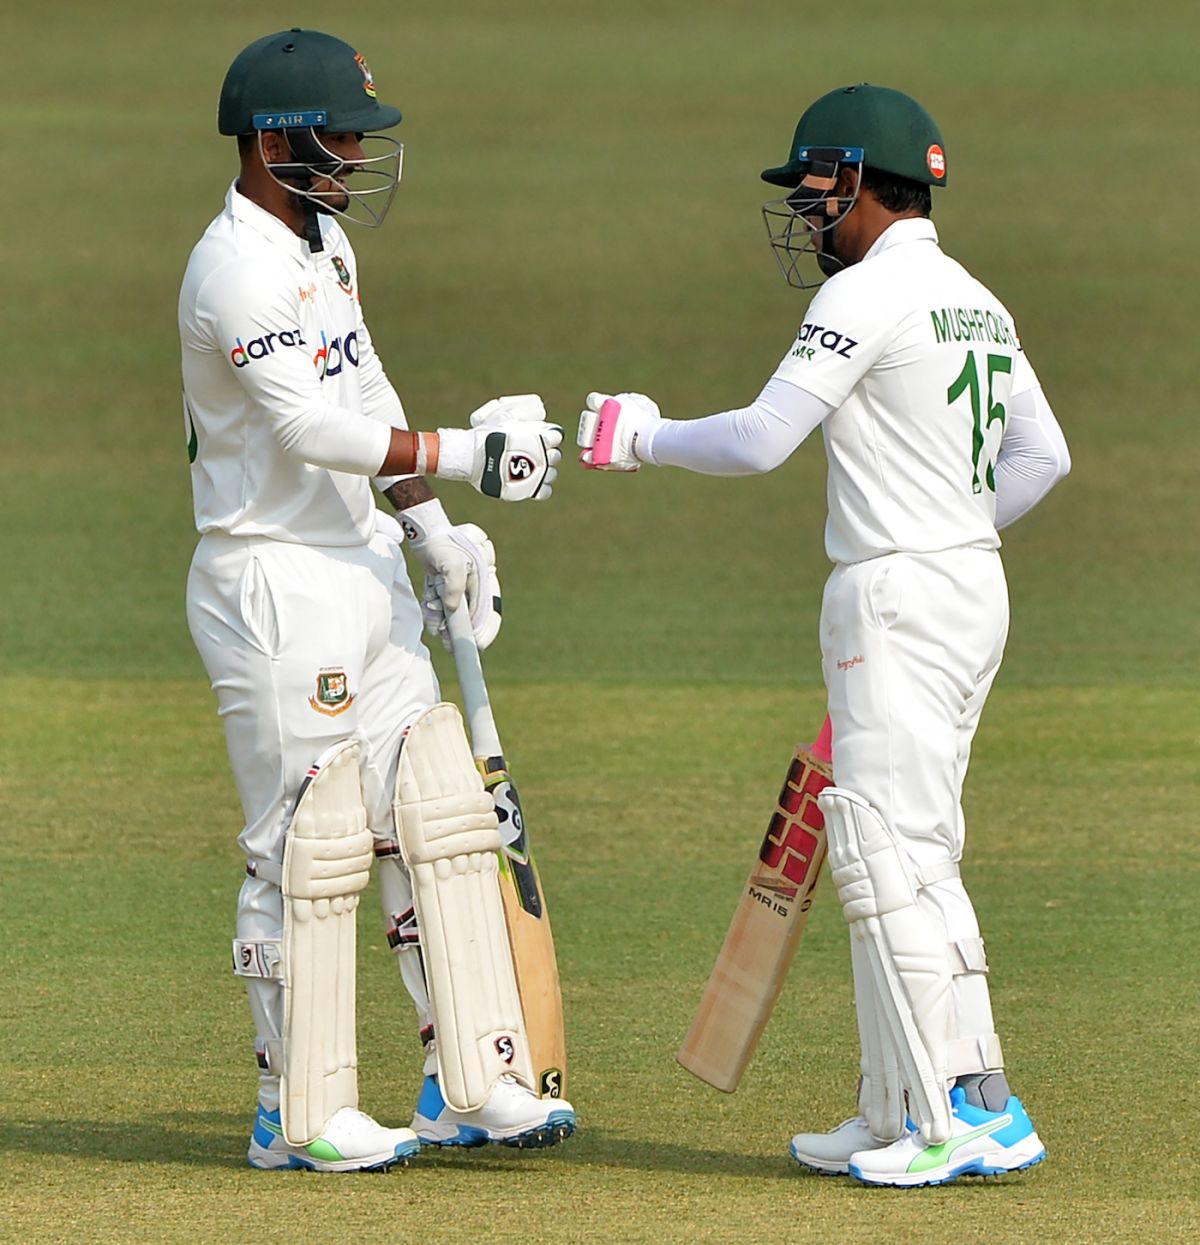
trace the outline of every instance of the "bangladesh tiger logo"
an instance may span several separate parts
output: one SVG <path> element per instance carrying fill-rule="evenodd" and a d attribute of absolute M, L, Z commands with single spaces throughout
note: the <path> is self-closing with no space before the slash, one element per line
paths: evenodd
<path fill-rule="evenodd" d="M 373 99 L 377 98 L 377 95 L 371 71 L 367 65 L 361 53 L 355 55 L 355 61 L 364 79 L 363 90 Z"/>
<path fill-rule="evenodd" d="M 332 256 L 331 262 L 337 276 L 340 288 L 347 294 L 352 293 L 352 284 L 351 275 L 348 268 L 343 259 L 339 256 Z"/>
<path fill-rule="evenodd" d="M 355 695 L 349 692 L 348 677 L 342 668 L 332 668 L 320 671 L 317 676 L 315 694 L 307 699 L 311 708 L 317 712 L 329 716 L 336 716 L 346 711 L 355 700 Z"/>

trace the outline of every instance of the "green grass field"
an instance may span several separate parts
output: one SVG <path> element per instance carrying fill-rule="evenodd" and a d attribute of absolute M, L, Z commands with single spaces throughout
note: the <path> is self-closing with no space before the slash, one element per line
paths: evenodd
<path fill-rule="evenodd" d="M 1005 6 L 864 0 L 852 6 L 559 0 L 362 2 L 342 15 L 315 4 L 50 1 L 5 12 L 6 72 L 0 84 L 11 176 L 0 322 L 9 344 L 0 461 L 4 545 L 0 885 L 0 1241 L 95 1242 L 499 1241 L 1172 1242 L 1200 1236 L 1194 1161 L 1200 673 L 1200 506 L 1194 325 L 1200 320 L 1193 147 L 1199 19 L 1184 0 L 1014 0 Z M 384 97 L 404 109 L 405 181 L 383 232 L 355 234 L 369 322 L 415 426 L 456 423 L 489 395 L 537 389 L 567 425 L 589 389 L 644 389 L 676 417 L 747 403 L 788 347 L 804 303 L 776 274 L 759 217 L 759 170 L 782 159 L 801 108 L 821 91 L 862 78 L 911 90 L 942 121 L 953 179 L 934 207 L 944 243 L 1008 302 L 1071 443 L 1074 474 L 1006 540 L 1014 632 L 968 777 L 966 875 L 989 942 L 994 1003 L 1013 1082 L 1033 1113 L 1051 1160 L 1022 1178 L 897 1194 L 801 1175 L 785 1158 L 791 1132 L 833 1124 L 849 1112 L 857 1059 L 842 916 L 825 887 L 790 982 L 741 1090 L 722 1097 L 673 1063 L 794 741 L 811 733 L 823 712 L 815 623 L 822 580 L 823 454 L 811 444 L 771 477 L 731 482 L 649 470 L 627 480 L 569 471 L 550 506 L 507 508 L 443 487 L 454 514 L 485 523 L 500 551 L 507 624 L 487 662 L 498 718 L 523 793 L 556 925 L 581 1131 L 559 1151 L 428 1156 L 379 1179 L 265 1175 L 243 1165 L 254 1092 L 248 1011 L 228 966 L 240 820 L 210 692 L 183 622 L 183 586 L 194 535 L 179 403 L 175 300 L 188 249 L 220 206 L 234 163 L 215 131 L 216 91 L 229 60 L 250 38 L 296 22 L 328 29 L 363 48 Z M 410 1013 L 369 896 L 360 930 L 362 1103 L 388 1123 L 407 1120 L 420 1077 Z"/>

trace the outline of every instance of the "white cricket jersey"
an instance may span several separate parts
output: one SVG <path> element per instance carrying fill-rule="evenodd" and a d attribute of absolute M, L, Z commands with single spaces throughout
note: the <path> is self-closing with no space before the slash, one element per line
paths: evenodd
<path fill-rule="evenodd" d="M 925 218 L 900 220 L 887 228 L 861 261 L 828 280 L 813 299 L 795 343 L 774 374 L 835 407 L 822 426 L 828 460 L 826 548 L 831 561 L 849 564 L 893 552 L 928 552 L 963 546 L 997 548 L 995 469 L 1010 398 L 1039 384 L 1022 351 L 1010 313 L 989 290 L 940 249 L 933 222 Z"/>
<path fill-rule="evenodd" d="M 192 252 L 181 289 L 179 311 L 185 413 L 197 529 L 316 545 L 346 546 L 365 543 L 373 535 L 375 508 L 368 478 L 382 466 L 390 441 L 390 426 L 407 427 L 399 399 L 382 369 L 362 317 L 355 256 L 340 226 L 329 216 L 320 217 L 324 249 L 315 253 L 281 221 L 239 193 L 231 187 L 224 211 L 214 220 Z"/>

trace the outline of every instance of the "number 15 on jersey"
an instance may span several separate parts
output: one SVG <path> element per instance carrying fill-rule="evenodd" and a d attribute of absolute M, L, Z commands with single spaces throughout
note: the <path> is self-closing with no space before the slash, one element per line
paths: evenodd
<path fill-rule="evenodd" d="M 986 357 L 986 380 L 987 384 L 986 407 L 981 400 L 980 368 L 975 350 L 968 350 L 962 369 L 947 391 L 947 404 L 952 405 L 968 392 L 972 413 L 972 492 L 979 495 L 985 486 L 994 494 L 995 490 L 994 469 L 1007 413 L 1006 406 L 1012 383 L 1013 358 L 1009 355 L 988 353 Z M 995 452 L 988 452 L 989 433 L 992 423 L 1000 423 L 1000 435 L 995 441 Z"/>

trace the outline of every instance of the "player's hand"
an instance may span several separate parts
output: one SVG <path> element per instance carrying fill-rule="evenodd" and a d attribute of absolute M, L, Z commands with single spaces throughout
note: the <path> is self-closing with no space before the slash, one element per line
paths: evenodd
<path fill-rule="evenodd" d="M 479 571 L 482 555 L 467 542 L 456 539 L 455 530 L 438 499 L 432 498 L 398 512 L 397 518 L 410 550 L 422 564 L 425 574 L 425 596 L 435 591 L 446 610 L 456 609 L 466 595 L 468 602 L 479 596 Z"/>
<path fill-rule="evenodd" d="M 464 480 L 485 495 L 507 501 L 544 500 L 550 497 L 561 458 L 562 426 L 547 422 L 541 398 L 536 395 L 518 395 L 490 400 L 471 415 L 471 429 L 439 429 L 438 478 Z"/>
<path fill-rule="evenodd" d="M 422 596 L 422 615 L 427 630 L 449 647 L 445 617 L 465 599 L 478 647 L 482 650 L 490 645 L 498 633 L 501 622 L 500 589 L 495 570 L 495 549 L 485 532 L 475 524 L 451 525 L 439 501 L 434 499 L 400 511 L 398 518 L 410 548 L 423 565 L 425 572 Z"/>
<path fill-rule="evenodd" d="M 442 539 L 456 544 L 470 563 L 464 594 L 477 647 L 481 651 L 489 647 L 498 634 L 502 622 L 501 605 L 501 590 L 496 570 L 495 548 L 485 532 L 474 523 L 454 526 Z M 439 638 L 448 652 L 452 650 L 446 622 L 447 613 L 456 606 L 447 599 L 446 585 L 433 573 L 427 571 L 422 597 L 422 614 L 425 627 L 430 635 Z"/>
<path fill-rule="evenodd" d="M 536 394 L 522 394 L 493 398 L 472 412 L 469 421 L 472 428 L 487 427 L 497 428 L 516 423 L 546 422 L 546 412 L 542 398 Z"/>
<path fill-rule="evenodd" d="M 621 393 L 614 397 L 594 391 L 588 395 L 585 409 L 581 412 L 577 441 L 581 449 L 580 460 L 587 469 L 636 472 L 644 460 L 637 453 L 639 439 L 645 439 L 662 418 L 657 404 L 643 394 Z"/>

